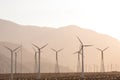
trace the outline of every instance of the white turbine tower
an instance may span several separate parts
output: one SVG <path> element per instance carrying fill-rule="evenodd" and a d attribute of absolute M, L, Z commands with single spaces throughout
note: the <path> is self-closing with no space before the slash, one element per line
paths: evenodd
<path fill-rule="evenodd" d="M 103 49 L 95 48 L 101 52 L 101 72 L 105 72 L 104 63 L 104 51 L 108 49 L 108 47 L 106 47 L 106 48 L 102 50 Z"/>
<path fill-rule="evenodd" d="M 41 49 L 45 48 L 48 44 L 45 45 L 41 47 L 36 46 L 38 45 L 33 44 L 32 45 L 38 49 L 38 80 L 40 80 L 40 59 Z"/>
<path fill-rule="evenodd" d="M 60 49 L 58 50 L 52 49 L 56 54 L 56 59 L 55 72 L 58 73 L 59 73 L 59 69 L 58 56 L 58 52 L 62 51 L 64 49 Z"/>
<path fill-rule="evenodd" d="M 15 73 L 17 73 L 17 53 L 21 50 L 17 50 L 19 51 L 15 52 Z"/>
<path fill-rule="evenodd" d="M 73 54 L 78 54 L 78 59 L 77 68 L 77 72 L 81 72 L 81 68 L 80 61 L 81 49 L 80 47 L 79 51 L 77 51 Z"/>
<path fill-rule="evenodd" d="M 9 47 L 5 46 L 4 47 L 11 52 L 11 79 L 9 80 L 13 80 L 13 54 L 16 50 L 20 48 L 21 46 L 18 47 L 14 49 L 10 49 Z"/>
<path fill-rule="evenodd" d="M 37 53 L 38 53 L 35 49 L 34 47 L 33 49 L 35 54 L 34 55 L 35 62 L 34 71 L 36 74 L 37 70 Z"/>
<path fill-rule="evenodd" d="M 82 60 L 82 79 L 84 79 L 84 47 L 89 47 L 93 45 L 84 45 L 82 41 L 81 41 L 79 37 L 76 38 L 79 40 L 79 41 L 81 45 L 79 46 L 81 46 L 81 50 Z"/>

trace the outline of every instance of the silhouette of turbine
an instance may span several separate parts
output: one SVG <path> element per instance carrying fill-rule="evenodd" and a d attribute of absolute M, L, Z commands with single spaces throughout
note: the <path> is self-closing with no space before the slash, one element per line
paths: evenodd
<path fill-rule="evenodd" d="M 58 52 L 62 51 L 64 49 L 60 49 L 58 50 L 52 49 L 56 54 L 56 62 L 55 69 L 55 73 L 59 73 L 59 69 L 58 58 Z"/>
<path fill-rule="evenodd" d="M 77 35 L 77 38 L 79 41 L 81 45 L 80 45 L 81 47 L 80 52 L 81 50 L 82 60 L 82 77 L 84 80 L 84 47 L 89 47 L 93 45 L 84 45 L 83 43 Z"/>
<path fill-rule="evenodd" d="M 79 51 L 77 51 L 73 54 L 78 54 L 78 59 L 77 68 L 77 72 L 81 72 L 80 61 L 81 49 L 80 47 Z"/>
<path fill-rule="evenodd" d="M 104 53 L 103 52 L 109 48 L 107 46 L 106 48 L 102 50 L 103 49 L 95 48 L 101 52 L 101 72 L 105 72 L 104 63 Z"/>
<path fill-rule="evenodd" d="M 48 44 L 45 45 L 41 47 L 36 46 L 38 45 L 33 44 L 32 45 L 38 49 L 38 80 L 40 79 L 40 59 L 41 49 L 45 48 Z"/>
<path fill-rule="evenodd" d="M 9 80 L 13 80 L 13 54 L 16 50 L 20 48 L 21 46 L 18 47 L 14 49 L 10 49 L 9 47 L 5 46 L 4 47 L 11 52 L 11 79 Z"/>
<path fill-rule="evenodd" d="M 35 60 L 34 72 L 36 73 L 37 71 L 37 53 L 38 53 L 33 46 L 34 53 L 35 52 L 34 56 Z"/>
<path fill-rule="evenodd" d="M 17 53 L 21 50 L 17 50 L 19 51 L 15 52 L 15 73 L 17 73 Z M 21 47 L 20 46 L 20 48 L 21 48 Z"/>

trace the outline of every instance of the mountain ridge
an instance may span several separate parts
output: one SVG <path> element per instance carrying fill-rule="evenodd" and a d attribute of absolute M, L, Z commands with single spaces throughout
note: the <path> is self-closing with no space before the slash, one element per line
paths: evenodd
<path fill-rule="evenodd" d="M 0 23 L 0 40 L 2 41 L 6 41 L 14 43 L 18 43 L 17 44 L 22 42 L 23 45 L 29 53 L 30 54 L 26 53 L 27 56 L 28 54 L 30 58 L 31 57 L 33 56 L 33 52 L 31 43 L 37 44 L 39 46 L 46 45 L 44 44 L 48 43 L 48 45 L 44 50 L 43 48 L 42 58 L 46 59 L 46 61 L 49 61 L 55 64 L 55 54 L 51 54 L 55 52 L 49 49 L 53 48 L 58 49 L 64 48 L 64 50 L 59 55 L 60 61 L 60 65 L 66 66 L 74 71 L 76 71 L 77 60 L 77 56 L 72 54 L 79 49 L 80 44 L 76 37 L 76 36 L 80 37 L 80 38 L 84 44 L 90 44 L 95 46 L 89 48 L 85 48 L 85 58 L 86 64 L 94 64 L 99 65 L 100 63 L 100 53 L 94 48 L 100 48 L 102 49 L 108 46 L 109 46 L 108 52 L 107 50 L 106 53 L 112 53 L 107 55 L 105 53 L 105 57 L 107 57 L 105 61 L 108 64 L 116 63 L 114 64 L 120 63 L 116 60 L 112 60 L 112 57 L 116 58 L 114 59 L 119 59 L 119 55 L 118 57 L 120 51 L 119 49 L 120 45 L 120 41 L 108 35 L 102 34 L 92 30 L 81 28 L 80 27 L 75 25 L 71 25 L 59 28 L 40 27 L 21 25 L 17 25 L 13 26 L 11 25 L 7 25 L 7 21 L 4 23 L 6 24 Z M 68 56 L 69 54 L 69 58 Z M 94 60 L 93 58 L 94 56 Z M 69 60 L 70 59 L 72 60 Z"/>

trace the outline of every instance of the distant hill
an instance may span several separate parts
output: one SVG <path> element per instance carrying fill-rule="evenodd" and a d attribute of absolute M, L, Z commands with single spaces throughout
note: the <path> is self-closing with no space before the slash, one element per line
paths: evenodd
<path fill-rule="evenodd" d="M 120 55 L 120 41 L 107 35 L 101 34 L 94 31 L 88 29 L 84 29 L 79 27 L 75 25 L 71 25 L 59 28 L 41 27 L 35 26 L 23 25 L 17 24 L 13 22 L 4 20 L 0 20 L 0 40 L 4 42 L 7 42 L 17 44 L 22 44 L 25 50 L 24 52 L 23 50 L 23 59 L 24 65 L 28 66 L 30 69 L 33 69 L 34 65 L 31 64 L 34 64 L 34 52 L 31 44 L 33 43 L 41 47 L 42 46 L 47 43 L 48 43 L 48 46 L 43 49 L 41 55 L 41 68 L 43 72 L 54 72 L 55 58 L 55 53 L 50 49 L 52 48 L 59 49 L 64 48 L 64 50 L 59 53 L 59 64 L 65 68 L 60 71 L 76 71 L 77 59 L 77 55 L 72 54 L 79 49 L 79 46 L 80 44 L 76 37 L 77 36 L 79 36 L 81 40 L 82 40 L 84 44 L 89 44 L 94 45 L 94 46 L 87 48 L 85 48 L 85 65 L 89 65 L 89 66 L 93 67 L 93 64 L 100 65 L 100 52 L 96 49 L 95 49 L 96 47 L 99 48 L 103 49 L 107 47 L 108 45 L 109 49 L 105 51 L 105 61 L 106 65 L 105 66 L 112 64 L 116 64 L 119 65 L 119 60 L 118 62 Z M 4 51 L 1 50 L 2 54 Z M 6 57 L 9 57 L 7 54 Z M 45 65 L 43 64 L 44 62 L 45 64 Z M 31 66 L 28 65 L 33 65 Z"/>

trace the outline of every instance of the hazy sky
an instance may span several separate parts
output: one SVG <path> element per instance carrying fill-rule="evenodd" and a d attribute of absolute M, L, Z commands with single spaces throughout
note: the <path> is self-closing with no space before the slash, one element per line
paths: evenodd
<path fill-rule="evenodd" d="M 98 32 L 108 34 L 119 39 L 120 41 L 120 0 L 0 0 L 0 18 L 3 19 L 10 20 L 16 22 L 20 24 L 29 25 L 45 26 L 52 27 L 60 27 L 68 25 L 77 25 L 83 28 L 86 28 L 94 30 Z"/>

